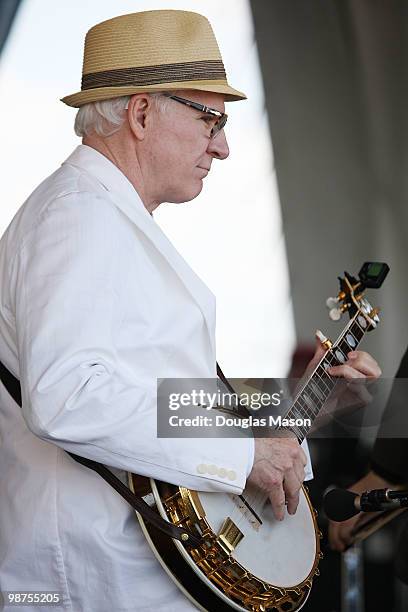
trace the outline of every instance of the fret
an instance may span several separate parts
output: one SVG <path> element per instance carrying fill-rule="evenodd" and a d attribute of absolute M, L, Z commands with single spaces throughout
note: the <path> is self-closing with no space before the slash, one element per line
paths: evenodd
<path fill-rule="evenodd" d="M 334 348 L 333 346 L 334 356 L 335 360 L 336 360 L 338 365 L 342 365 L 347 359 L 346 355 L 343 352 L 337 345 Z"/>
<path fill-rule="evenodd" d="M 299 426 L 294 426 L 290 428 L 293 433 L 295 434 L 298 439 L 299 440 L 303 440 L 304 436 L 304 435 Z"/>
<path fill-rule="evenodd" d="M 298 439 L 300 443 L 301 443 L 306 436 L 307 436 L 309 429 L 307 426 L 302 426 L 298 428 L 301 430 L 302 434 L 302 439 L 299 440 L 299 437 Z"/>
<path fill-rule="evenodd" d="M 302 396 L 302 398 L 308 406 L 310 410 L 310 414 L 314 416 L 314 417 L 317 416 L 318 410 L 316 412 L 316 408 L 314 403 L 307 392 L 303 392 L 301 398 Z"/>
<path fill-rule="evenodd" d="M 311 399 L 312 400 L 314 405 L 317 408 L 318 412 L 321 408 L 324 402 L 316 395 L 313 389 L 309 386 L 308 390 L 308 394 Z"/>
<path fill-rule="evenodd" d="M 356 320 L 359 326 L 363 331 L 367 331 L 368 325 L 368 324 L 367 320 L 363 314 L 358 314 Z"/>
<path fill-rule="evenodd" d="M 316 415 L 313 412 L 308 406 L 305 401 L 302 397 L 299 397 L 294 404 L 299 412 L 304 416 L 306 415 L 306 418 L 315 418 Z"/>
<path fill-rule="evenodd" d="M 365 332 L 364 331 L 357 322 L 355 322 L 352 327 L 351 330 L 353 334 L 357 341 L 357 345 L 359 343 L 364 335 Z"/>
<path fill-rule="evenodd" d="M 304 395 L 306 396 L 302 396 L 301 401 L 305 406 L 304 416 L 306 414 L 306 418 L 310 418 L 312 419 L 316 418 L 317 412 L 315 405 L 313 403 L 308 396 Z M 307 400 L 304 398 L 307 397 Z"/>
<path fill-rule="evenodd" d="M 320 379 L 316 377 L 313 382 L 314 386 L 315 389 L 319 396 L 320 400 L 324 403 L 325 399 L 326 401 L 328 391 L 327 388 L 324 384 Z"/>
<path fill-rule="evenodd" d="M 332 377 L 328 374 L 325 368 L 321 365 L 319 365 L 316 371 L 316 374 L 326 387 L 331 390 L 332 388 L 333 381 Z M 330 367 L 330 363 L 327 363 L 327 366 Z"/>
<path fill-rule="evenodd" d="M 312 399 L 308 390 L 305 390 L 303 394 L 302 395 L 302 399 L 303 401 L 306 405 L 308 410 L 308 414 L 314 419 L 318 413 L 318 408 L 315 403 Z"/>
<path fill-rule="evenodd" d="M 312 390 L 314 395 L 317 397 L 320 402 L 324 402 L 326 398 L 325 397 L 318 385 L 315 377 L 313 377 L 310 382 L 309 384 Z"/>
<path fill-rule="evenodd" d="M 330 367 L 336 366 L 339 365 L 331 349 L 326 356 L 326 360 L 328 361 Z"/>
<path fill-rule="evenodd" d="M 291 408 L 286 414 L 292 416 L 292 414 L 296 416 L 293 417 L 296 418 L 298 414 L 302 419 L 305 415 L 308 416 L 307 411 L 304 406 L 302 406 L 300 401 L 298 398 L 293 404 Z"/>
<path fill-rule="evenodd" d="M 320 367 L 326 372 L 327 369 L 331 367 L 331 363 L 329 361 L 327 357 L 324 357 L 322 361 Z"/>
<path fill-rule="evenodd" d="M 301 444 L 303 440 L 306 436 L 308 432 L 307 428 L 299 426 L 299 427 L 295 428 L 298 430 L 298 433 L 294 432 L 297 438 L 299 443 Z"/>
<path fill-rule="evenodd" d="M 350 350 L 354 350 L 357 346 L 358 342 L 354 335 L 353 335 L 352 331 L 348 331 L 345 336 L 345 341 L 347 345 Z"/>
<path fill-rule="evenodd" d="M 291 409 L 287 414 L 287 418 L 311 418 L 313 414 L 309 414 L 307 407 L 301 405 L 300 401 L 298 399 L 293 405 Z"/>
<path fill-rule="evenodd" d="M 300 418 L 304 418 L 304 414 L 298 407 L 296 402 L 290 411 L 290 418 L 294 418 L 295 419 Z"/>
<path fill-rule="evenodd" d="M 320 375 L 318 371 L 317 371 L 315 377 L 314 375 L 314 380 L 320 390 L 323 394 L 325 396 L 331 389 L 327 382 L 328 379 L 326 375 L 326 380 Z"/>
<path fill-rule="evenodd" d="M 350 351 L 351 350 L 346 338 L 343 338 L 340 342 L 338 346 L 344 355 L 348 356 L 347 355 Z"/>

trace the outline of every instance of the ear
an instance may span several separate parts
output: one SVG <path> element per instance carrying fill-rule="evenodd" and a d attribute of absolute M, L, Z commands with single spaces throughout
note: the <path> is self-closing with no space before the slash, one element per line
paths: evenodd
<path fill-rule="evenodd" d="M 148 114 L 152 112 L 152 101 L 147 93 L 141 93 L 141 94 L 137 94 L 131 97 L 128 104 L 128 110 L 127 110 L 130 129 L 136 138 L 141 141 L 145 139 L 146 133 Z"/>

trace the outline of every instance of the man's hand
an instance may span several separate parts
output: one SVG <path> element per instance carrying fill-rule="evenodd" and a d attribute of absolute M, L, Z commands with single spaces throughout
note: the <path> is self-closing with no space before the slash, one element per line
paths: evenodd
<path fill-rule="evenodd" d="M 341 365 L 332 367 L 328 369 L 328 372 L 331 376 L 343 378 L 349 381 L 365 378 L 375 379 L 379 378 L 381 374 L 381 370 L 377 362 L 369 353 L 362 351 L 350 351 L 347 356 L 347 361 Z"/>
<path fill-rule="evenodd" d="M 350 412 L 368 405 L 373 398 L 369 391 L 369 385 L 380 377 L 381 371 L 376 361 L 370 354 L 363 351 L 350 351 L 347 356 L 347 360 L 344 364 L 331 367 L 327 371 L 332 377 L 343 379 L 345 383 L 339 383 L 329 398 L 325 403 L 314 423 L 313 430 L 317 430 L 332 420 L 334 416 L 341 416 Z M 309 363 L 301 380 L 298 385 L 297 390 L 302 388 L 327 351 L 316 337 L 316 350 L 312 359 Z"/>
<path fill-rule="evenodd" d="M 381 370 L 377 362 L 369 353 L 362 351 L 350 351 L 347 355 L 347 361 L 342 365 L 330 367 L 327 371 L 331 376 L 343 378 L 349 381 L 364 378 L 377 379 L 381 374 Z M 316 348 L 314 356 L 307 366 L 304 377 L 309 377 L 319 362 L 327 351 L 323 347 L 319 340 L 316 337 Z"/>
<path fill-rule="evenodd" d="M 289 514 L 295 514 L 299 500 L 299 492 L 304 479 L 304 468 L 307 462 L 306 457 L 297 440 L 292 438 L 256 438 L 255 443 L 255 454 L 253 467 L 248 480 L 269 495 L 274 515 L 277 520 L 283 520 L 284 516 L 285 503 L 286 501 Z"/>
<path fill-rule="evenodd" d="M 360 513 L 355 516 L 343 522 L 339 522 L 329 521 L 329 532 L 328 530 L 330 548 L 339 552 L 342 552 L 351 544 L 352 540 L 351 531 L 361 523 L 366 521 L 371 514 L 367 513 Z M 368 490 L 386 488 L 392 486 L 391 484 L 373 472 L 369 473 L 353 485 L 349 490 L 355 493 L 360 494 Z"/>

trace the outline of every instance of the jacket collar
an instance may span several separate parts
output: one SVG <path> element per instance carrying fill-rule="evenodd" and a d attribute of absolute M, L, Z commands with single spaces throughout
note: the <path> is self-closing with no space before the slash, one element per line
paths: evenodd
<path fill-rule="evenodd" d="M 208 288 L 194 272 L 178 252 L 144 206 L 136 190 L 124 174 L 109 160 L 103 155 L 91 147 L 84 145 L 79 145 L 64 163 L 74 166 L 92 175 L 103 187 L 109 194 L 110 198 L 114 203 L 146 236 L 160 252 L 172 267 L 200 308 L 206 322 L 212 349 L 215 354 L 215 341 L 214 337 L 215 315 L 214 296 Z"/>

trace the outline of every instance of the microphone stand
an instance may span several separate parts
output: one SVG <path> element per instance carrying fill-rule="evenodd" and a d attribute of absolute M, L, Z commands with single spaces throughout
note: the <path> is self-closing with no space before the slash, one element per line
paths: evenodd
<path fill-rule="evenodd" d="M 364 599 L 363 564 L 363 556 L 361 543 L 356 543 L 341 554 L 341 612 L 364 612 L 365 608 Z"/>
<path fill-rule="evenodd" d="M 408 490 L 399 490 L 384 489 L 367 491 L 360 496 L 360 505 L 363 511 L 360 515 L 359 521 L 351 533 L 353 540 L 349 547 L 341 554 L 341 612 L 364 612 L 364 595 L 362 541 L 389 522 L 408 509 Z M 389 503 L 392 499 L 399 501 L 399 506 L 390 508 Z"/>
<path fill-rule="evenodd" d="M 353 543 L 341 556 L 341 612 L 364 612 L 365 608 L 364 596 L 363 563 L 362 541 L 408 508 L 408 490 L 395 491 L 388 489 L 370 491 L 362 494 L 360 498 L 360 506 L 366 511 L 372 511 L 376 514 L 361 515 L 361 522 L 352 530 Z M 385 508 L 387 503 L 394 499 L 399 501 L 399 507 L 378 512 L 383 503 Z"/>

